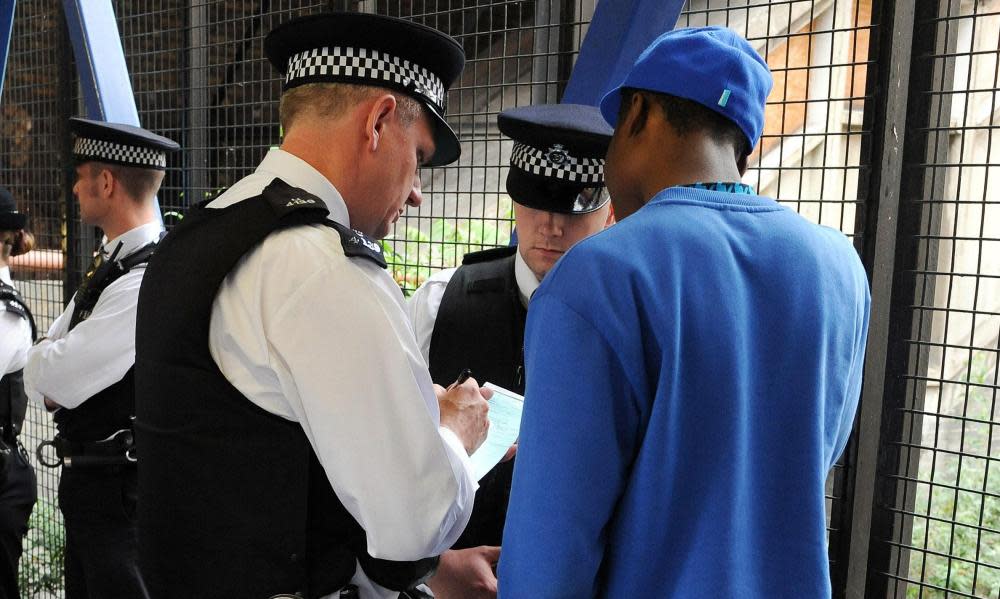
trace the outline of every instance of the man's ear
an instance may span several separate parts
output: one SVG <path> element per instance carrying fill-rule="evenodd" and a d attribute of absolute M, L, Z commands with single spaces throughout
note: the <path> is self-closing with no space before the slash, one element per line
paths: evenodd
<path fill-rule="evenodd" d="M 391 94 L 384 94 L 377 97 L 371 105 L 366 117 L 364 134 L 366 148 L 372 152 L 377 151 L 378 149 L 387 125 L 394 116 L 397 109 L 397 99 Z"/>
<path fill-rule="evenodd" d="M 640 92 L 633 92 L 629 99 L 629 105 L 626 111 L 624 123 L 618 123 L 628 132 L 628 136 L 631 137 L 638 135 L 645 127 L 648 117 L 650 100 L 646 95 Z"/>
<path fill-rule="evenodd" d="M 102 168 L 98 176 L 98 189 L 102 198 L 108 199 L 113 195 L 117 182 L 109 169 Z"/>

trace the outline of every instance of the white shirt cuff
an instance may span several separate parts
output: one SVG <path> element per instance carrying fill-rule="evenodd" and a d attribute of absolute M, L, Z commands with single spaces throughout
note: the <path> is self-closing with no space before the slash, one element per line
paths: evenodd
<path fill-rule="evenodd" d="M 444 426 L 439 426 L 439 434 L 444 441 L 447 448 L 454 454 L 458 456 L 458 460 L 462 465 L 464 471 L 473 491 L 478 490 L 479 486 L 475 476 L 471 460 L 463 444 L 454 431 Z"/>

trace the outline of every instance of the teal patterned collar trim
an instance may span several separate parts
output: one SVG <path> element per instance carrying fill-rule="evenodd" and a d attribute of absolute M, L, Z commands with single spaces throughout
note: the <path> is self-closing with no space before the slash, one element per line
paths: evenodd
<path fill-rule="evenodd" d="M 722 182 L 708 183 L 699 182 L 681 186 L 698 189 L 737 194 L 756 195 L 755 191 L 751 186 L 738 182 Z"/>

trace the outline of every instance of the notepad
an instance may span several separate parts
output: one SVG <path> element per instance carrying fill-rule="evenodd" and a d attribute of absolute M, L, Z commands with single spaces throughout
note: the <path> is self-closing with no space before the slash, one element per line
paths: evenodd
<path fill-rule="evenodd" d="M 518 439 L 524 397 L 491 383 L 486 383 L 482 386 L 493 390 L 493 396 L 488 402 L 490 407 L 489 412 L 490 426 L 486 440 L 470 457 L 476 479 L 480 480 L 495 466 L 499 463 L 510 447 Z"/>

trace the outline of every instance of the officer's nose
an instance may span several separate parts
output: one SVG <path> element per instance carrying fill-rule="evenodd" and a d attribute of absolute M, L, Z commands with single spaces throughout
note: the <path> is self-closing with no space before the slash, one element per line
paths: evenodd
<path fill-rule="evenodd" d="M 406 202 L 408 206 L 418 207 L 422 204 L 423 200 L 421 185 L 420 175 L 415 173 L 413 184 Z"/>
<path fill-rule="evenodd" d="M 545 211 L 540 222 L 540 229 L 542 234 L 546 236 L 555 237 L 562 236 L 563 233 L 564 219 L 563 215 L 551 212 Z"/>

